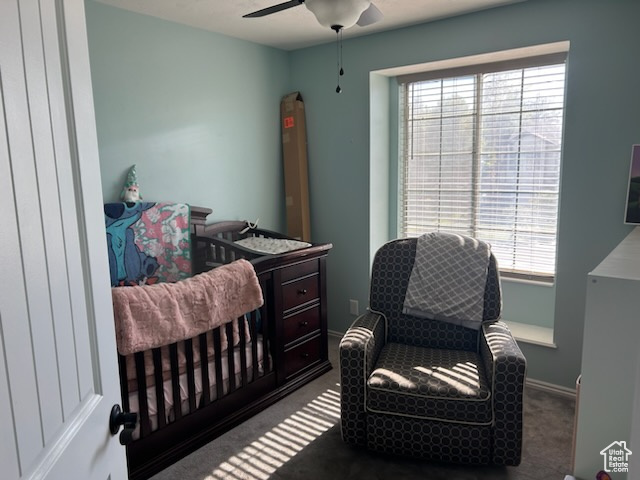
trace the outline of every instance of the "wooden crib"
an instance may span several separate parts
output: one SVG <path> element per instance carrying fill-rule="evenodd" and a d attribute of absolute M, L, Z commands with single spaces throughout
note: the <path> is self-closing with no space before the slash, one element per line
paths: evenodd
<path fill-rule="evenodd" d="M 192 265 L 194 274 L 243 258 L 252 262 L 265 300 L 260 308 L 222 326 L 189 339 L 149 351 L 134 353 L 132 359 L 119 355 L 123 408 L 125 412 L 138 412 L 140 424 L 134 429 L 125 429 L 120 440 L 127 444 L 129 476 L 132 480 L 146 479 L 230 429 L 330 369 L 327 350 L 326 260 L 331 244 L 312 244 L 308 247 L 279 254 L 264 254 L 235 243 L 240 240 L 252 237 L 288 239 L 283 235 L 271 231 L 248 228 L 247 222 L 222 222 L 207 226 L 205 220 L 211 209 L 191 207 L 192 249 Z"/>

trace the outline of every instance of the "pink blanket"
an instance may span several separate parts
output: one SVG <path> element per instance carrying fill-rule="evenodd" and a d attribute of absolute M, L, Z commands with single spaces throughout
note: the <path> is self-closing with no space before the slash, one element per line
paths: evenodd
<path fill-rule="evenodd" d="M 234 320 L 238 317 L 259 307 L 263 304 L 262 292 L 253 267 L 248 261 L 242 259 L 175 283 L 112 288 L 112 292 L 117 344 L 119 353 L 125 355 L 158 347 L 196 336 L 202 333 Z"/>

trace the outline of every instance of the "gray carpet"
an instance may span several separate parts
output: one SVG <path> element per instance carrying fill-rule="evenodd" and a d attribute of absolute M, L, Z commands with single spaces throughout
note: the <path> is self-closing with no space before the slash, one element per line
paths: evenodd
<path fill-rule="evenodd" d="M 572 399 L 529 388 L 525 391 L 525 438 L 522 464 L 517 467 L 465 467 L 427 462 L 376 454 L 348 446 L 340 439 L 339 416 L 339 392 L 337 362 L 338 340 L 330 337 L 330 356 L 334 369 L 153 477 L 152 480 L 232 480 L 303 479 L 307 480 L 380 479 L 486 480 L 499 479 L 538 480 L 544 478 L 561 479 L 570 472 L 573 423 L 575 403 Z"/>

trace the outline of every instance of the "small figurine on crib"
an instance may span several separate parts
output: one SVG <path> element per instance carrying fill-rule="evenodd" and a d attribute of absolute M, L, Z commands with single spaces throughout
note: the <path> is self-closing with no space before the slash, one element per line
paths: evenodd
<path fill-rule="evenodd" d="M 136 203 L 141 201 L 143 197 L 140 193 L 137 179 L 136 168 L 135 163 L 130 169 L 127 175 L 127 180 L 125 184 L 121 193 L 121 199 L 128 203 Z"/>

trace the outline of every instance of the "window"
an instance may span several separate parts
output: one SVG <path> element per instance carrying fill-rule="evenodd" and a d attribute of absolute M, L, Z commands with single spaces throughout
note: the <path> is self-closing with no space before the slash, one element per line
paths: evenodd
<path fill-rule="evenodd" d="M 417 236 L 428 231 L 447 231 L 476 237 L 490 243 L 503 273 L 518 277 L 552 282 L 555 274 L 556 243 L 565 82 L 565 54 L 555 54 L 521 61 L 489 64 L 460 69 L 401 77 L 400 114 L 401 135 L 399 223 L 402 237 Z"/>

